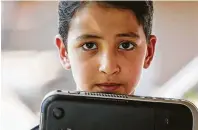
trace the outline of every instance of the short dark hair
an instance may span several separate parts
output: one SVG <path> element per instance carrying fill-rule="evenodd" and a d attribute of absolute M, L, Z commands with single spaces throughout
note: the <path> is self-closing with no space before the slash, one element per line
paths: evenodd
<path fill-rule="evenodd" d="M 69 24 L 72 18 L 76 11 L 84 7 L 82 6 L 86 4 L 89 2 L 94 2 L 101 3 L 101 5 L 103 5 L 114 8 L 123 9 L 127 9 L 133 11 L 138 21 L 138 23 L 142 25 L 143 26 L 143 30 L 145 34 L 147 40 L 148 40 L 151 34 L 152 30 L 153 12 L 153 2 L 151 1 L 146 0 L 144 1 L 60 1 L 58 7 L 59 21 L 59 25 L 58 30 L 63 40 L 64 44 L 66 44 L 69 28 Z"/>

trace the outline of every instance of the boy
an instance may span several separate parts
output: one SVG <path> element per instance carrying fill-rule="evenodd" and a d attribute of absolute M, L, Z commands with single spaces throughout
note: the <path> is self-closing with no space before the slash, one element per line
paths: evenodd
<path fill-rule="evenodd" d="M 133 94 L 141 76 L 142 69 L 149 67 L 154 55 L 156 39 L 155 35 L 151 35 L 153 12 L 153 5 L 152 1 L 102 1 L 98 2 L 94 1 L 59 1 L 59 35 L 56 36 L 56 44 L 58 48 L 62 64 L 65 69 L 71 69 L 77 88 L 76 90 L 94 92 L 102 92 L 124 94 Z"/>

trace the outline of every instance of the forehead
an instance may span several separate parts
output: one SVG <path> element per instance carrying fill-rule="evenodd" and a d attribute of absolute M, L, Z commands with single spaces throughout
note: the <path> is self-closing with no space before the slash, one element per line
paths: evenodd
<path fill-rule="evenodd" d="M 105 7 L 102 6 L 95 3 L 90 3 L 92 4 L 89 4 L 85 7 L 78 11 L 76 13 L 71 22 L 70 26 L 70 30 L 74 31 L 76 30 L 75 34 L 76 33 L 87 32 L 91 33 L 94 32 L 103 33 L 105 32 L 107 34 L 111 33 L 130 32 L 134 32 L 138 33 L 139 31 L 143 30 L 141 24 L 140 26 L 134 14 L 131 10 L 130 10 Z M 81 32 L 78 31 L 80 30 Z"/>

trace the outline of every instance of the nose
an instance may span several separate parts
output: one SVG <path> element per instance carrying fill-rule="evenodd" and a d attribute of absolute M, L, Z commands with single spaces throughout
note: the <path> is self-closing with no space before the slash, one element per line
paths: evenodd
<path fill-rule="evenodd" d="M 118 74 L 121 70 L 121 69 L 118 63 L 118 57 L 116 57 L 116 55 L 110 52 L 107 53 L 102 55 L 100 60 L 100 64 L 99 71 L 105 74 L 109 75 L 113 75 Z"/>

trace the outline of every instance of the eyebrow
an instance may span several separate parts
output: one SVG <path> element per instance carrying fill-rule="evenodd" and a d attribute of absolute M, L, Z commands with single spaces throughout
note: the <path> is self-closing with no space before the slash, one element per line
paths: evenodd
<path fill-rule="evenodd" d="M 103 37 L 91 34 L 83 34 L 85 35 L 81 35 L 76 38 L 76 39 L 80 41 L 80 40 L 93 39 L 105 39 Z M 116 37 L 126 37 L 137 38 L 141 37 L 139 35 L 133 32 L 129 32 L 127 33 L 121 33 L 116 35 Z"/>
<path fill-rule="evenodd" d="M 126 37 L 137 38 L 141 37 L 139 35 L 133 32 L 129 32 L 127 33 L 123 33 L 115 35 L 118 37 Z"/>
<path fill-rule="evenodd" d="M 85 34 L 80 36 L 79 36 L 75 39 L 80 40 L 93 39 L 93 38 L 96 39 L 104 39 L 102 37 L 95 35 L 89 34 Z"/>

